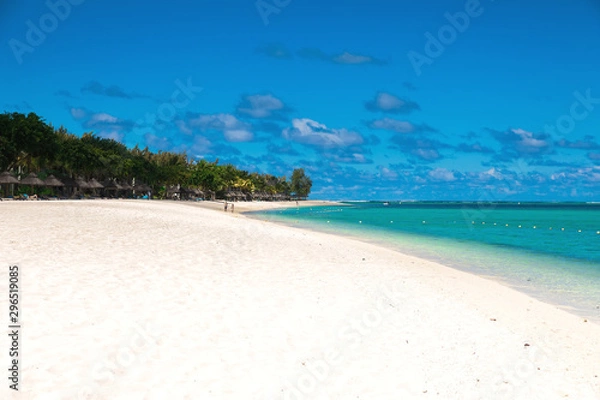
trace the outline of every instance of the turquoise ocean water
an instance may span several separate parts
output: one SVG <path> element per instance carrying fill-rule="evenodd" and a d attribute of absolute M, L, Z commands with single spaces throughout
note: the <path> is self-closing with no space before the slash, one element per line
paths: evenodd
<path fill-rule="evenodd" d="M 304 207 L 253 213 L 254 217 L 306 228 L 340 234 L 379 244 L 409 254 L 436 261 L 449 266 L 495 279 L 544 301 L 555 304 L 587 318 L 600 322 L 600 204 L 580 203 L 479 203 L 366 202 L 362 203 L 346 203 L 342 206 Z"/>

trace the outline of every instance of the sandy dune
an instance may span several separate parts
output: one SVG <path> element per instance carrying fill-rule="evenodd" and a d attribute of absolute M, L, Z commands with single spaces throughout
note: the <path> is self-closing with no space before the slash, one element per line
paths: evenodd
<path fill-rule="evenodd" d="M 150 201 L 0 202 L 0 235 L 1 293 L 6 293 L 9 263 L 20 265 L 22 289 L 21 390 L 18 396 L 10 391 L 5 377 L 0 398 L 39 399 L 502 399 L 600 399 L 600 327 L 492 281 L 355 240 L 281 226 L 204 208 L 212 206 Z M 0 342 L 3 364 L 8 366 L 8 337 L 4 335 Z M 9 314 L 6 294 L 0 300 L 1 313 Z"/>

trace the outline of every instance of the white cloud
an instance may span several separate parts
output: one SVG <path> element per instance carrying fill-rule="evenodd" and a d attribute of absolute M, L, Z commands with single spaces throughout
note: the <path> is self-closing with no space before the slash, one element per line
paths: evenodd
<path fill-rule="evenodd" d="M 187 126 L 185 122 L 181 120 L 176 120 L 175 123 L 179 130 L 183 133 L 187 135 L 191 135 L 193 133 L 191 129 Z"/>
<path fill-rule="evenodd" d="M 389 111 L 390 110 L 398 109 L 402 107 L 405 103 L 404 101 L 397 97 L 388 93 L 380 93 L 376 99 L 376 103 L 380 109 Z"/>
<path fill-rule="evenodd" d="M 247 142 L 252 140 L 253 138 L 253 134 L 246 130 L 240 129 L 238 130 L 226 130 L 224 131 L 224 135 L 227 141 L 232 142 Z"/>
<path fill-rule="evenodd" d="M 448 170 L 444 168 L 436 168 L 436 169 L 429 171 L 428 175 L 433 181 L 448 182 L 454 181 L 457 179 L 453 172 Z"/>
<path fill-rule="evenodd" d="M 410 153 L 425 160 L 431 161 L 436 160 L 441 157 L 439 152 L 437 150 L 433 149 L 417 148 L 419 149 L 413 149 Z"/>
<path fill-rule="evenodd" d="M 326 153 L 325 156 L 330 159 L 336 162 L 345 163 L 355 163 L 362 164 L 370 162 L 364 155 L 359 153 L 343 154 L 330 154 Z"/>
<path fill-rule="evenodd" d="M 580 168 L 572 171 L 556 173 L 551 175 L 550 179 L 554 181 L 564 181 L 566 180 L 576 182 L 580 182 L 582 181 L 595 183 L 600 182 L 600 166 L 592 166 L 594 167 Z"/>
<path fill-rule="evenodd" d="M 251 141 L 254 136 L 250 129 L 249 124 L 242 122 L 234 116 L 230 114 L 205 114 L 189 120 L 188 125 L 183 128 L 185 129 L 189 127 L 198 129 L 202 131 L 213 130 L 222 131 L 226 140 L 232 142 L 244 142 Z"/>
<path fill-rule="evenodd" d="M 100 123 L 105 123 L 112 124 L 116 123 L 120 120 L 119 119 L 109 114 L 105 113 L 97 113 L 92 115 L 88 122 L 89 126 L 94 125 Z"/>
<path fill-rule="evenodd" d="M 380 170 L 380 176 L 385 179 L 395 180 L 398 176 L 398 174 L 394 171 L 386 167 L 381 167 Z"/>
<path fill-rule="evenodd" d="M 211 149 L 212 144 L 211 143 L 208 139 L 202 136 L 198 135 L 194 137 L 194 141 L 190 148 L 190 153 L 195 154 L 198 156 L 202 155 L 203 156 L 207 153 L 209 153 Z"/>
<path fill-rule="evenodd" d="M 517 143 L 523 148 L 531 148 L 537 149 L 546 147 L 550 144 L 547 141 L 534 138 L 534 133 L 526 131 L 522 129 L 512 129 L 512 132 L 519 136 L 521 140 Z"/>
<path fill-rule="evenodd" d="M 372 57 L 353 54 L 345 52 L 333 58 L 334 62 L 345 64 L 361 64 L 374 62 L 373 61 Z"/>
<path fill-rule="evenodd" d="M 285 139 L 308 145 L 319 146 L 329 148 L 344 147 L 354 145 L 359 145 L 363 143 L 363 138 L 359 133 L 343 129 L 330 129 L 325 125 L 310 119 L 292 119 L 293 128 L 287 128 L 283 130 L 282 135 Z"/>
<path fill-rule="evenodd" d="M 70 111 L 71 115 L 76 119 L 80 119 L 85 118 L 85 117 L 87 114 L 85 110 L 81 108 L 71 108 Z"/>
<path fill-rule="evenodd" d="M 284 109 L 284 103 L 279 99 L 269 94 L 270 95 L 260 95 L 246 96 L 238 108 L 238 112 L 244 114 L 248 115 L 254 118 L 266 118 L 271 117 L 273 113 Z"/>
<path fill-rule="evenodd" d="M 490 169 L 479 174 L 479 178 L 483 180 L 489 180 L 490 178 L 494 178 L 499 180 L 503 180 L 504 179 L 504 175 L 493 167 Z"/>
<path fill-rule="evenodd" d="M 502 155 L 504 158 L 533 157 L 541 155 L 550 151 L 552 146 L 551 140 L 547 134 L 535 134 L 520 128 L 518 129 L 512 129 L 505 131 L 491 131 L 493 137 L 503 145 L 503 153 Z"/>
<path fill-rule="evenodd" d="M 169 138 L 162 136 L 162 137 L 151 133 L 147 133 L 144 135 L 145 143 L 149 148 L 155 148 L 159 150 L 171 150 L 172 146 L 172 143 Z"/>
<path fill-rule="evenodd" d="M 381 112 L 393 114 L 398 114 L 402 113 L 406 114 L 420 109 L 420 106 L 416 103 L 412 101 L 402 99 L 392 94 L 385 92 L 379 92 L 373 100 L 368 101 L 365 105 L 368 110 L 374 112 Z"/>
<path fill-rule="evenodd" d="M 125 135 L 123 132 L 115 131 L 104 131 L 99 133 L 99 136 L 106 139 L 111 139 L 122 143 L 124 139 Z"/>
<path fill-rule="evenodd" d="M 389 118 L 383 118 L 385 119 L 376 120 L 371 122 L 370 127 L 373 129 L 378 129 L 387 130 L 399 133 L 411 133 L 415 131 L 415 125 L 407 121 L 403 121 Z"/>

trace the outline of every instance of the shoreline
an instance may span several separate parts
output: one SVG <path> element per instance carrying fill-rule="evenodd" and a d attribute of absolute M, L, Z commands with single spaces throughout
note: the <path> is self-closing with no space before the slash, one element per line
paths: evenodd
<path fill-rule="evenodd" d="M 356 240 L 397 252 L 403 255 L 411 256 L 432 262 L 450 268 L 490 280 L 552 306 L 556 307 L 573 315 L 600 324 L 600 305 L 589 303 L 584 305 L 562 299 L 555 293 L 546 293 L 546 289 L 536 286 L 528 286 L 518 279 L 500 274 L 494 274 L 489 271 L 478 270 L 473 266 L 465 266 L 457 264 L 456 260 L 452 261 L 446 259 L 440 255 L 426 254 L 422 251 L 411 250 L 380 236 L 374 231 L 365 236 L 353 231 L 338 230 L 325 226 L 310 226 L 306 224 L 283 220 L 271 220 L 253 216 L 249 213 L 248 217 L 283 226 L 338 236 Z M 409 233 L 403 233 L 403 235 L 423 238 L 428 236 Z M 346 206 L 347 204 L 331 202 L 322 206 L 333 205 Z M 547 258 L 550 263 L 550 256 L 545 254 L 538 255 Z M 309 206 L 321 206 L 318 204 L 312 204 Z M 278 206 L 271 209 L 278 209 L 283 207 Z M 267 211 L 267 209 L 257 211 Z"/>
<path fill-rule="evenodd" d="M 295 229 L 326 234 L 358 241 L 393 251 L 399 254 L 416 258 L 492 281 L 549 305 L 557 308 L 579 318 L 586 319 L 600 325 L 600 311 L 595 315 L 591 315 L 592 309 L 581 309 L 570 303 L 561 303 L 554 298 L 543 296 L 544 292 L 537 288 L 528 288 L 521 286 L 519 282 L 501 275 L 497 275 L 475 271 L 467 267 L 465 268 L 445 262 L 443 258 L 437 257 L 430 257 L 393 246 L 386 240 L 374 237 L 363 237 L 352 232 L 330 231 L 323 229 L 301 226 L 290 222 L 266 220 L 261 218 L 253 217 L 252 214 L 272 210 L 291 208 L 320 207 L 331 206 L 349 206 L 349 204 L 340 201 L 322 200 L 311 200 L 299 201 L 297 206 L 294 201 L 257 201 L 248 202 L 242 201 L 236 202 L 226 201 L 229 205 L 228 211 L 224 212 L 223 208 L 225 200 L 182 201 L 164 200 L 152 200 L 153 203 L 158 202 L 170 204 L 177 204 L 196 207 L 220 212 L 233 217 L 244 217 L 259 221 Z M 83 201 L 134 202 L 140 202 L 145 205 L 149 200 L 137 199 L 104 199 L 76 200 L 71 199 L 59 201 L 78 203 Z M 235 205 L 234 213 L 231 213 L 231 204 Z M 47 202 L 40 200 L 41 203 Z"/>
<path fill-rule="evenodd" d="M 181 207 L 185 202 L 112 201 L 82 201 L 0 203 L 0 211 L 9 228 L 0 233 L 0 241 L 10 244 L 0 258 L 2 264 L 17 263 L 23 266 L 24 348 L 29 353 L 24 365 L 24 399 L 48 392 L 67 397 L 86 388 L 99 397 L 132 394 L 176 394 L 178 398 L 200 394 L 208 398 L 315 398 L 326 393 L 335 397 L 392 398 L 400 393 L 409 398 L 435 396 L 446 398 L 598 398 L 600 391 L 600 326 L 489 279 L 355 239 L 257 220 L 238 212 L 238 202 L 233 216 L 211 203 L 200 207 Z M 133 361 L 120 365 L 120 348 L 129 348 Z M 59 388 L 51 383 L 66 373 L 74 378 Z M 7 309 L 7 300 L 3 298 L 0 307 Z"/>

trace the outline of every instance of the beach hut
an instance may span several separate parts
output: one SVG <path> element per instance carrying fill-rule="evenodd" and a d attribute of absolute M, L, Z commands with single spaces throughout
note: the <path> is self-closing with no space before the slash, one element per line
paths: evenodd
<path fill-rule="evenodd" d="M 8 188 L 8 185 L 14 184 L 18 184 L 19 182 L 16 178 L 7 171 L 0 173 L 0 186 L 4 186 L 5 184 Z"/>
<path fill-rule="evenodd" d="M 205 193 L 201 190 L 197 188 L 192 190 L 197 200 L 198 199 L 204 199 L 205 195 Z"/>
<path fill-rule="evenodd" d="M 116 190 L 120 189 L 120 185 L 119 185 L 112 179 L 106 179 L 101 183 L 104 189 L 109 190 Z"/>
<path fill-rule="evenodd" d="M 34 173 L 30 173 L 27 177 L 23 179 L 19 182 L 21 185 L 36 186 L 45 186 L 44 181 L 43 181 L 37 177 L 38 176 Z"/>
<path fill-rule="evenodd" d="M 262 200 L 262 192 L 255 192 L 250 194 L 252 201 L 258 201 Z"/>
<path fill-rule="evenodd" d="M 181 198 L 181 196 L 184 192 L 184 190 L 179 186 L 181 185 L 168 185 L 166 188 L 166 197 L 170 199 L 176 199 Z"/>
<path fill-rule="evenodd" d="M 205 194 L 211 201 L 215 201 L 216 199 L 216 192 L 211 190 L 207 190 L 206 189 Z"/>
<path fill-rule="evenodd" d="M 19 184 L 22 185 L 30 186 L 35 187 L 44 186 L 44 181 L 43 181 L 36 176 L 38 175 L 34 173 L 30 173 L 27 177 L 20 180 Z M 27 197 L 27 194 L 23 196 Z"/>
<path fill-rule="evenodd" d="M 83 193 L 86 189 L 90 189 L 90 185 L 87 181 L 80 177 L 79 177 L 74 180 L 67 179 L 63 179 L 63 182 L 67 181 L 70 183 L 66 184 L 66 185 L 73 188 L 76 188 L 72 194 L 73 197 L 82 197 Z"/>
<path fill-rule="evenodd" d="M 31 186 L 35 187 L 44 186 L 44 182 L 40 179 L 39 179 L 35 173 L 30 173 L 27 177 L 22 179 L 19 183 L 21 185 Z"/>
<path fill-rule="evenodd" d="M 246 201 L 246 195 L 241 191 L 236 191 L 235 193 L 238 201 Z"/>
<path fill-rule="evenodd" d="M 75 180 L 69 177 L 61 177 L 60 180 L 63 184 L 63 188 L 62 192 L 63 196 L 68 196 L 72 195 L 75 190 L 76 187 L 77 189 L 77 184 Z"/>
<path fill-rule="evenodd" d="M 121 190 L 125 190 L 125 191 L 134 189 L 133 188 L 133 187 L 125 181 L 118 184 L 121 186 Z"/>
<path fill-rule="evenodd" d="M 104 188 L 104 186 L 94 178 L 92 178 L 88 183 L 89 188 L 91 188 L 94 196 L 96 195 L 96 190 Z"/>
<path fill-rule="evenodd" d="M 66 185 L 61 181 L 57 179 L 54 175 L 50 175 L 42 182 L 44 182 L 44 186 L 51 187 L 62 187 Z"/>
<path fill-rule="evenodd" d="M 120 186 L 121 189 L 120 190 L 124 193 L 125 197 L 129 197 L 130 196 L 130 192 L 133 190 L 133 186 L 131 185 L 126 181 L 120 181 L 122 182 L 117 182 Z"/>
<path fill-rule="evenodd" d="M 133 190 L 137 192 L 147 192 L 151 190 L 150 186 L 149 186 L 145 184 L 137 184 L 133 186 Z"/>
<path fill-rule="evenodd" d="M 70 188 L 74 188 L 77 187 L 75 180 L 69 177 L 63 177 L 59 179 L 63 183 L 64 187 Z"/>
<path fill-rule="evenodd" d="M 114 179 L 108 179 L 102 182 L 102 183 L 105 193 L 107 196 L 112 193 L 112 196 L 116 196 L 117 192 L 117 191 L 122 189 L 122 186 L 117 183 Z"/>
<path fill-rule="evenodd" d="M 64 183 L 51 174 L 45 179 L 44 180 L 44 186 L 52 188 L 65 187 Z"/>
<path fill-rule="evenodd" d="M 93 189 L 100 189 L 104 188 L 104 186 L 94 178 L 92 178 L 88 183 L 89 187 Z"/>
<path fill-rule="evenodd" d="M 233 190 L 229 190 L 225 193 L 225 197 L 230 200 L 233 201 L 239 201 L 245 199 L 246 196 L 240 191 Z"/>
<path fill-rule="evenodd" d="M 90 187 L 87 181 L 86 182 L 83 178 L 79 177 L 80 178 L 75 179 L 74 184 L 75 182 L 75 187 L 76 187 L 81 190 L 90 188 Z"/>
<path fill-rule="evenodd" d="M 7 171 L 0 173 L 0 184 L 18 184 L 19 182 L 16 178 Z"/>
<path fill-rule="evenodd" d="M 133 191 L 137 194 L 135 195 L 140 195 L 144 196 L 153 190 L 152 189 L 150 186 L 140 183 L 135 182 L 137 183 L 133 186 Z"/>
<path fill-rule="evenodd" d="M 181 187 L 180 190 L 181 193 L 180 194 L 182 200 L 187 200 L 195 198 L 197 196 L 196 193 L 197 189 L 187 188 Z"/>

